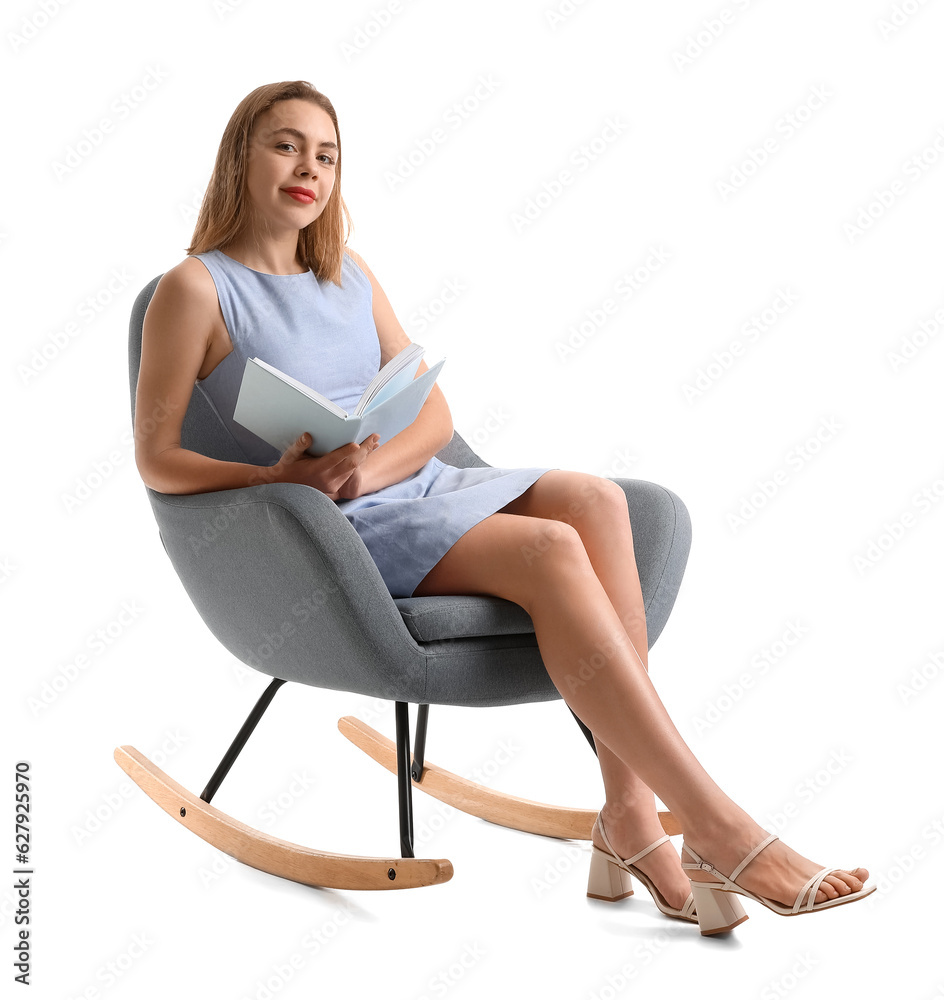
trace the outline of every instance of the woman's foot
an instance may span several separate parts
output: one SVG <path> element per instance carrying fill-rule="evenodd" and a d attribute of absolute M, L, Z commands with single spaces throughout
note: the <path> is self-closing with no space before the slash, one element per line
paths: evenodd
<path fill-rule="evenodd" d="M 804 884 L 825 867 L 805 858 L 778 839 L 763 850 L 741 871 L 736 880 L 739 885 L 755 894 L 791 908 Z M 703 860 L 728 876 L 749 853 L 768 836 L 767 832 L 745 814 L 725 830 L 686 832 L 685 841 Z M 860 891 L 870 874 L 864 867 L 836 872 L 826 877 L 816 894 L 814 902 L 819 903 Z M 692 869 L 685 871 L 696 881 L 715 881 L 710 873 Z"/>
<path fill-rule="evenodd" d="M 621 807 L 615 810 L 605 804 L 601 812 L 607 837 L 613 849 L 621 859 L 630 858 L 665 835 L 653 803 L 645 808 L 631 810 Z M 679 856 L 671 842 L 667 841 L 633 864 L 651 879 L 669 906 L 675 909 L 681 909 L 691 893 L 690 880 L 682 869 Z M 599 817 L 594 823 L 591 834 L 592 843 L 603 851 L 609 851 L 599 830 Z"/>

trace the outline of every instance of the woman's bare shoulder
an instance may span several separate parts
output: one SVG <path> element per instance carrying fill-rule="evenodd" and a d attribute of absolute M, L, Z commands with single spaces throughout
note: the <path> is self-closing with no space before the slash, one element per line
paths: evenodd
<path fill-rule="evenodd" d="M 364 262 L 362 257 L 349 246 L 345 245 L 343 248 L 344 252 L 346 253 L 360 265 L 364 267 Z"/>
<path fill-rule="evenodd" d="M 187 257 L 164 273 L 153 293 L 145 318 L 145 325 L 161 327 L 165 332 L 186 329 L 191 331 L 195 328 L 202 330 L 207 344 L 218 336 L 221 319 L 220 308 L 215 283 L 211 274 L 201 261 L 195 257 Z"/>
<path fill-rule="evenodd" d="M 206 266 L 195 256 L 188 256 L 176 265 L 168 269 L 162 276 L 155 291 L 155 296 L 159 290 L 165 295 L 169 293 L 175 296 L 182 296 L 190 302 L 212 303 L 216 301 L 216 291 L 213 279 Z"/>
<path fill-rule="evenodd" d="M 344 251 L 358 266 L 369 279 L 371 279 L 372 283 L 376 281 L 373 274 L 361 255 L 348 246 L 344 246 Z"/>

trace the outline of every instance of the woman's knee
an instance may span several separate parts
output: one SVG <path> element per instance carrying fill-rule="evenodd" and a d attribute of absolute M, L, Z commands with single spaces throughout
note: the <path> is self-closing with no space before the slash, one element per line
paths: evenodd
<path fill-rule="evenodd" d="M 552 470 L 546 473 L 521 495 L 503 508 L 504 512 L 556 520 L 579 525 L 586 515 L 591 515 L 590 520 L 606 519 L 610 517 L 625 518 L 627 514 L 626 494 L 620 486 L 611 480 L 591 474 L 567 470 Z"/>
<path fill-rule="evenodd" d="M 524 566 L 528 569 L 537 569 L 546 574 L 579 571 L 590 568 L 589 558 L 581 536 L 575 526 L 568 521 L 551 518 L 526 518 L 528 522 L 519 549 Z"/>
<path fill-rule="evenodd" d="M 620 529 L 629 523 L 626 494 L 620 486 L 611 480 L 593 475 L 574 473 L 570 484 L 570 498 L 565 509 L 556 516 L 571 524 L 583 535 L 589 532 L 596 535 Z"/>
<path fill-rule="evenodd" d="M 606 509 L 606 511 L 615 515 L 626 516 L 628 511 L 626 494 L 622 487 L 612 480 L 592 475 L 589 482 L 583 488 L 585 493 L 589 495 L 593 504 Z"/>
<path fill-rule="evenodd" d="M 535 517 L 498 513 L 486 518 L 463 535 L 428 574 L 413 593 L 418 596 L 435 593 L 463 594 L 468 593 L 490 594 L 522 603 L 545 586 L 556 584 L 561 575 L 592 571 L 587 553 L 579 534 L 573 526 L 564 522 Z"/>

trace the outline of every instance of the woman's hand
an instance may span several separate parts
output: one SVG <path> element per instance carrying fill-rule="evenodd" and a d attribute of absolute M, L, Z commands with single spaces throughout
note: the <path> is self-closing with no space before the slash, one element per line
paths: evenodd
<path fill-rule="evenodd" d="M 273 472 L 277 481 L 298 483 L 316 488 L 333 500 L 358 497 L 361 484 L 360 466 L 367 456 L 379 446 L 379 436 L 374 434 L 360 444 L 350 443 L 318 457 L 313 457 L 304 453 L 311 442 L 310 434 L 304 433 L 287 449 L 273 468 Z"/>
<path fill-rule="evenodd" d="M 338 489 L 338 499 L 354 499 L 369 491 L 364 488 L 365 484 L 365 478 L 363 468 L 359 465 L 353 472 L 346 482 L 342 484 Z"/>

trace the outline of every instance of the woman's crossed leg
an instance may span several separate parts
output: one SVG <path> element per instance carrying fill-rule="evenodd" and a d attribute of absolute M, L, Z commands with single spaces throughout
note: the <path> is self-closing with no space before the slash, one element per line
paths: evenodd
<path fill-rule="evenodd" d="M 498 596 L 516 602 L 530 613 L 544 664 L 562 697 L 595 736 L 606 792 L 605 820 L 613 819 L 613 847 L 628 856 L 661 834 L 650 789 L 655 791 L 680 822 L 687 844 L 722 871 L 731 871 L 766 833 L 718 787 L 698 762 L 671 721 L 647 674 L 644 618 L 625 497 L 614 483 L 583 474 L 556 470 L 545 474 L 525 493 L 466 532 L 428 573 L 413 594 L 478 594 Z M 777 840 L 745 869 L 738 881 L 748 890 L 791 905 L 802 885 L 821 868 Z M 643 860 L 661 859 L 645 867 L 671 905 L 678 905 L 689 890 L 681 883 L 677 857 L 664 846 Z M 859 890 L 869 873 L 858 870 L 829 876 L 815 896 L 817 902 Z"/>

